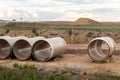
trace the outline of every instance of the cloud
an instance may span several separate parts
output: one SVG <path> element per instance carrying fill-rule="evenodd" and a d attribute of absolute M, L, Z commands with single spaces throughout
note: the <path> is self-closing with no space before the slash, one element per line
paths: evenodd
<path fill-rule="evenodd" d="M 58 12 L 45 11 L 41 11 L 39 15 L 42 20 L 51 20 L 62 16 L 64 14 L 56 13 Z"/>
<path fill-rule="evenodd" d="M 49 20 L 62 16 L 62 14 L 56 12 L 46 11 L 42 11 L 36 10 L 38 11 L 30 9 L 26 10 L 17 10 L 13 8 L 0 8 L 0 18 L 3 19 L 11 19 L 9 20 L 15 19 L 20 20 L 21 16 L 23 19 L 24 20 L 33 20 L 37 19 L 42 20 Z"/>
<path fill-rule="evenodd" d="M 116 9 L 112 8 L 114 9 L 108 8 L 97 8 L 99 9 L 94 9 L 86 10 L 82 9 L 84 10 L 68 10 L 65 12 L 63 12 L 64 15 L 58 18 L 54 19 L 55 20 L 62 20 L 66 21 L 69 20 L 74 21 L 81 17 L 84 17 L 93 19 L 99 21 L 120 21 L 119 14 L 120 16 L 120 10 L 118 9 Z"/>
<path fill-rule="evenodd" d="M 116 3 L 120 2 L 119 0 L 93 0 L 95 1 L 91 0 L 54 0 L 60 2 L 65 2 L 78 4 L 91 4 L 98 3 L 96 4 L 105 3 Z"/>
<path fill-rule="evenodd" d="M 67 20 L 73 21 L 81 17 L 86 17 L 94 19 L 100 21 L 112 21 L 112 20 L 116 21 L 120 21 L 120 5 L 120 0 L 41 0 L 43 1 L 37 0 L 1 0 L 0 3 L 0 18 L 3 19 L 17 19 L 19 20 L 21 16 L 22 18 L 23 16 L 24 20 L 32 20 L 36 19 L 45 20 L 64 20 L 69 21 Z"/>
<path fill-rule="evenodd" d="M 92 14 L 94 13 L 83 12 L 81 13 L 72 11 L 68 11 L 68 12 L 63 13 L 64 15 L 58 18 L 57 18 L 53 20 L 63 21 L 61 20 L 65 21 L 69 21 L 67 20 L 74 21 L 81 17 L 85 17 L 93 19 L 95 19 L 99 16 L 97 15 Z"/>

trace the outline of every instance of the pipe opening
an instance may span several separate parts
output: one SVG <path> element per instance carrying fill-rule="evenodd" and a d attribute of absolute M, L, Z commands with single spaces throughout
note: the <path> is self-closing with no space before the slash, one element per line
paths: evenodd
<path fill-rule="evenodd" d="M 10 45 L 6 40 L 2 39 L 0 39 L 0 59 L 5 59 L 9 57 L 11 53 L 11 50 Z"/>
<path fill-rule="evenodd" d="M 94 60 L 95 61 L 103 61 L 107 58 L 109 57 L 110 53 L 110 48 L 106 42 L 102 40 L 96 40 L 92 41 L 89 45 L 88 49 L 90 58 Z"/>
<path fill-rule="evenodd" d="M 48 60 L 52 52 L 52 49 L 50 45 L 47 41 L 43 40 L 40 40 L 36 42 L 33 47 L 33 55 L 35 58 L 36 59 L 39 61 L 44 61 Z"/>
<path fill-rule="evenodd" d="M 30 43 L 25 40 L 19 40 L 14 44 L 13 51 L 15 56 L 20 60 L 24 60 L 28 59 L 31 55 L 32 51 L 31 50 L 31 45 L 29 44 Z"/>

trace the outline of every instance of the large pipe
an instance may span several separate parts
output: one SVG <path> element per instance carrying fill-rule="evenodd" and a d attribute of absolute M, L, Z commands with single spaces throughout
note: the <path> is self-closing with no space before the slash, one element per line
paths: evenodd
<path fill-rule="evenodd" d="M 12 41 L 12 38 L 8 36 L 1 36 L 0 39 L 0 59 L 5 59 L 9 57 L 12 53 L 12 47 L 11 49 L 12 44 L 13 43 L 9 41 Z"/>
<path fill-rule="evenodd" d="M 18 40 L 22 38 L 27 38 L 24 36 L 15 37 L 5 36 L 1 36 L 0 39 L 0 59 L 5 59 L 11 56 L 12 54 L 12 50 L 14 43 Z"/>
<path fill-rule="evenodd" d="M 61 54 L 65 51 L 66 45 L 66 44 L 65 40 L 59 37 L 55 37 L 55 38 L 46 39 L 42 39 L 36 42 L 33 46 L 33 56 L 36 60 L 41 61 L 47 61 L 56 56 Z"/>
<path fill-rule="evenodd" d="M 91 40 L 89 44 L 87 49 L 89 57 L 94 61 L 97 62 L 102 62 L 107 60 L 113 53 L 115 49 L 116 45 L 115 41 L 113 39 L 109 37 L 97 37 L 99 38 L 95 38 Z M 106 43 L 106 47 L 105 45 Z"/>
<path fill-rule="evenodd" d="M 37 40 L 44 39 L 44 37 L 35 37 L 33 38 L 21 38 L 17 40 L 13 46 L 13 52 L 16 58 L 20 60 L 25 60 L 31 57 L 32 51 L 32 47 L 33 45 Z"/>

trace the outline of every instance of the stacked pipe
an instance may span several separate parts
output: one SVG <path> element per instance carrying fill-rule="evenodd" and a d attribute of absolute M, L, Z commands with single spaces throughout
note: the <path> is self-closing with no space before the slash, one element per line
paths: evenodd
<path fill-rule="evenodd" d="M 115 50 L 116 43 L 115 42 L 112 38 L 108 37 L 97 37 L 99 38 L 95 38 L 91 40 L 89 44 L 87 49 L 89 57 L 94 61 L 97 62 L 103 62 L 107 60 L 109 58 L 111 57 L 109 56 L 113 56 L 112 55 Z M 102 45 L 103 45 L 106 44 L 108 48 L 107 47 L 105 52 L 104 50 L 106 49 L 102 49 Z"/>
<path fill-rule="evenodd" d="M 61 54 L 65 51 L 66 44 L 65 40 L 59 37 L 56 37 L 47 39 L 43 37 L 40 37 L 28 38 L 24 36 L 14 37 L 5 36 L 1 36 L 0 39 L 0 59 L 5 59 L 11 56 L 12 55 L 14 55 L 17 59 L 22 60 L 26 60 L 30 58 L 32 55 L 36 60 L 41 61 L 47 61 L 54 57 L 55 57 Z"/>

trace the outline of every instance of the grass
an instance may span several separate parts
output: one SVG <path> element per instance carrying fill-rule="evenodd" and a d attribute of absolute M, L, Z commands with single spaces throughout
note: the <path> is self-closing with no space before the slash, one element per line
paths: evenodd
<path fill-rule="evenodd" d="M 99 80 L 120 80 L 120 76 L 113 75 L 109 73 L 100 72 L 96 72 L 95 74 L 94 72 L 94 79 Z M 92 79 L 91 78 L 91 80 L 92 80 Z"/>
<path fill-rule="evenodd" d="M 44 26 L 30 27 L 26 27 L 22 26 L 24 27 L 14 26 L 4 26 L 0 28 L 4 29 L 15 30 L 33 30 L 34 28 L 39 29 L 54 29 L 58 30 L 56 29 L 61 30 L 73 30 L 71 29 L 76 30 L 83 30 L 96 31 L 100 32 L 111 31 L 115 32 L 116 31 L 120 31 L 120 26 Z"/>
<path fill-rule="evenodd" d="M 68 80 L 65 76 L 53 73 L 53 74 L 48 75 L 48 73 L 44 71 L 40 70 L 39 70 L 33 65 L 23 64 L 25 65 L 20 65 L 16 63 L 14 65 L 13 63 L 13 68 L 12 69 L 0 66 L 0 80 Z"/>
<path fill-rule="evenodd" d="M 83 30 L 96 31 L 100 32 L 109 31 L 120 31 L 120 26 L 118 25 L 113 26 L 112 24 L 114 23 L 111 23 L 111 26 L 103 26 L 105 25 L 101 26 L 103 25 L 97 26 L 71 26 L 73 25 L 69 26 L 50 26 L 38 25 L 38 26 L 31 24 L 33 25 L 29 24 L 20 23 L 22 24 L 18 23 L 20 24 L 14 24 L 10 25 L 12 24 L 4 25 L 8 23 L 0 23 L 0 28 L 8 30 L 26 30 L 41 29 L 51 29 L 66 30 L 70 30 L 68 31 L 75 30 Z"/>
<path fill-rule="evenodd" d="M 32 31 L 36 36 L 40 35 L 37 33 L 37 29 L 35 28 L 33 28 Z"/>
<path fill-rule="evenodd" d="M 116 31 L 120 31 L 120 26 L 70 26 L 66 27 L 52 27 L 55 29 L 69 29 L 78 30 L 82 30 L 95 31 L 101 32 L 110 31 L 114 31 L 112 32 Z"/>
<path fill-rule="evenodd" d="M 0 27 L 1 27 L 7 24 L 6 22 L 0 22 Z"/>
<path fill-rule="evenodd" d="M 9 30 L 7 29 L 12 30 L 31 30 L 35 28 L 29 27 L 22 27 L 16 26 L 18 27 L 13 26 L 15 27 L 4 26 L 2 27 L 0 27 L 2 29 Z"/>
<path fill-rule="evenodd" d="M 5 33 L 7 33 L 5 34 L 9 33 L 9 29 L 7 29 Z"/>
<path fill-rule="evenodd" d="M 111 73 L 99 72 L 91 73 L 91 74 L 86 72 L 82 73 L 80 71 L 76 70 L 69 69 L 63 70 L 45 71 L 47 70 L 41 69 L 39 70 L 33 65 L 26 64 L 22 65 L 15 63 L 14 65 L 13 63 L 13 67 L 12 69 L 1 66 L 0 67 L 0 80 L 120 80 L 120 76 L 112 75 Z"/>
<path fill-rule="evenodd" d="M 92 32 L 90 32 L 86 34 L 86 37 L 95 37 L 94 33 Z"/>

